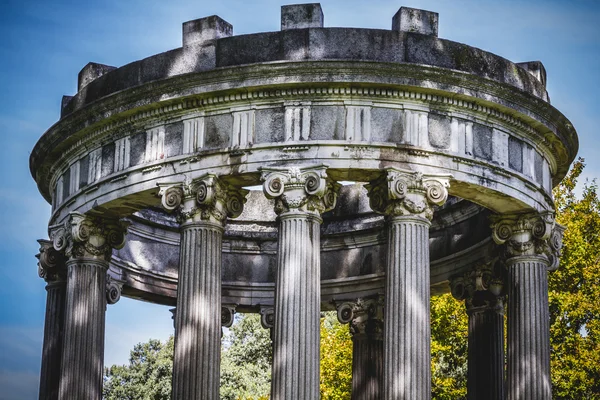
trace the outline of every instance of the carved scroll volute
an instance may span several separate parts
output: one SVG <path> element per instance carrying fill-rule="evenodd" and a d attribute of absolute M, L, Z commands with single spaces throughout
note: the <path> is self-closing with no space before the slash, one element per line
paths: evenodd
<path fill-rule="evenodd" d="M 382 176 L 364 187 L 367 187 L 371 208 L 375 211 L 389 216 L 412 215 L 418 215 L 430 220 L 433 216 L 433 205 L 441 206 L 446 202 L 448 195 L 448 189 L 451 175 L 424 175 L 418 172 L 400 170 L 393 168 L 388 168 Z"/>
<path fill-rule="evenodd" d="M 40 253 L 35 256 L 38 258 L 38 275 L 47 282 L 62 281 L 66 280 L 66 273 L 65 258 L 63 253 L 55 249 L 52 241 L 39 239 L 38 242 L 40 245 Z"/>
<path fill-rule="evenodd" d="M 128 222 L 113 219 L 92 217 L 76 212 L 71 212 L 65 223 L 50 228 L 53 247 L 58 251 L 64 251 L 66 258 L 97 258 L 109 260 L 113 249 L 121 249 L 125 244 L 125 236 L 128 225 Z"/>
<path fill-rule="evenodd" d="M 110 275 L 107 275 L 106 286 L 106 294 L 107 304 L 116 304 L 120 300 L 123 286 L 124 282 L 113 279 Z"/>
<path fill-rule="evenodd" d="M 234 187 L 224 182 L 214 175 L 208 174 L 194 180 L 175 184 L 158 184 L 162 207 L 169 212 L 175 212 L 179 223 L 195 221 L 207 220 L 224 225 L 227 218 L 237 218 L 242 212 L 248 191 L 243 189 Z"/>
<path fill-rule="evenodd" d="M 560 257 L 562 253 L 563 237 L 566 227 L 557 223 L 555 224 L 549 239 L 548 240 L 548 245 L 546 249 L 546 254 L 550 260 L 548 268 L 550 272 L 558 269 L 560 261 Z"/>
<path fill-rule="evenodd" d="M 223 305 L 221 309 L 221 325 L 228 328 L 232 326 L 234 322 L 236 310 L 237 305 L 235 304 L 233 305 Z"/>
<path fill-rule="evenodd" d="M 373 339 L 381 340 L 383 332 L 383 296 L 376 296 L 378 297 L 365 299 L 359 298 L 353 302 L 344 302 L 336 305 L 338 321 L 343 324 L 349 323 L 350 327 L 350 332 L 354 339 L 365 335 Z"/>
<path fill-rule="evenodd" d="M 554 217 L 553 213 L 529 213 L 525 214 L 492 216 L 492 237 L 497 244 L 506 244 L 507 256 L 541 256 L 545 255 L 549 257 L 550 264 L 556 264 L 559 256 L 562 243 L 562 236 L 564 228 L 554 222 Z"/>
<path fill-rule="evenodd" d="M 275 316 L 274 312 L 274 308 L 275 307 L 271 306 L 260 307 L 261 322 L 261 326 L 266 329 L 273 329 L 274 325 Z"/>
<path fill-rule="evenodd" d="M 264 194 L 268 198 L 276 200 L 275 211 L 278 215 L 292 210 L 310 212 L 320 214 L 334 208 L 336 203 L 340 185 L 328 179 L 326 172 L 327 166 L 321 165 L 313 167 L 267 168 L 261 168 Z"/>

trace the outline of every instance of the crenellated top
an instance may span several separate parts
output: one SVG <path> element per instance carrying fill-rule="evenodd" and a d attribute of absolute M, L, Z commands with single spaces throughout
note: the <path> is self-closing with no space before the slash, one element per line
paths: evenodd
<path fill-rule="evenodd" d="M 233 25 L 215 15 L 183 23 L 182 47 L 139 60 L 118 68 L 90 62 L 80 71 L 78 93 L 62 108 L 62 114 L 67 115 L 94 101 L 122 90 L 184 74 L 201 72 L 218 68 L 270 62 L 294 61 L 349 60 L 417 64 L 456 70 L 510 85 L 538 98 L 549 102 L 546 86 L 545 72 L 539 73 L 544 67 L 528 68 L 539 62 L 515 63 L 486 51 L 460 43 L 438 38 L 438 13 L 403 7 L 392 17 L 392 30 L 349 28 L 325 28 L 323 13 L 319 4 L 301 4 L 281 7 L 281 31 L 233 36 Z"/>
<path fill-rule="evenodd" d="M 539 62 L 514 63 L 479 49 L 438 38 L 438 13 L 402 7 L 392 19 L 392 29 L 324 28 L 324 16 L 319 3 L 282 6 L 281 31 L 234 36 L 232 26 L 216 15 L 183 23 L 183 47 L 117 68 L 89 62 L 79 74 L 78 94 L 63 97 L 61 119 L 42 136 L 31 153 L 30 168 L 42 194 L 54 206 L 53 224 L 62 220 L 70 211 L 87 212 L 91 207 L 110 208 L 122 216 L 155 204 L 155 179 L 177 180 L 183 174 L 195 178 L 208 172 L 231 176 L 241 185 L 257 185 L 266 159 L 275 167 L 293 158 L 300 164 L 330 163 L 333 180 L 371 181 L 386 166 L 452 174 L 457 181 L 451 194 L 476 202 L 501 213 L 552 209 L 551 189 L 563 178 L 579 147 L 576 133 L 568 120 L 547 101 L 545 67 Z M 508 206 L 506 195 L 515 201 Z M 486 187 L 486 193 L 472 188 Z"/>

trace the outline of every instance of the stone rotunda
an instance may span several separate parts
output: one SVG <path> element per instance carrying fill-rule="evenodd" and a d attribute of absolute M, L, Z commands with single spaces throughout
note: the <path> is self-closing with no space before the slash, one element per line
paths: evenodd
<path fill-rule="evenodd" d="M 264 327 L 273 330 L 272 400 L 319 399 L 319 319 L 322 310 L 336 310 L 353 334 L 353 399 L 430 399 L 430 295 L 449 291 L 464 302 L 469 316 L 468 399 L 551 400 L 547 273 L 558 266 L 563 228 L 554 221 L 553 187 L 564 177 L 578 150 L 578 136 L 568 120 L 549 103 L 544 66 L 539 61 L 518 63 L 470 46 L 438 38 L 438 13 L 402 7 L 393 17 L 391 29 L 325 28 L 320 4 L 282 6 L 280 31 L 234 36 L 232 26 L 216 15 L 183 23 L 183 46 L 118 68 L 90 62 L 79 73 L 77 94 L 63 97 L 60 120 L 43 134 L 31 153 L 30 168 L 42 195 L 52 206 L 48 240 L 40 240 L 39 273 L 48 282 L 40 399 L 102 399 L 105 308 L 123 296 L 176 307 L 173 399 L 219 399 L 220 331 L 239 312 L 261 313 Z M 505 351 L 503 325 L 506 311 L 508 339 Z"/>

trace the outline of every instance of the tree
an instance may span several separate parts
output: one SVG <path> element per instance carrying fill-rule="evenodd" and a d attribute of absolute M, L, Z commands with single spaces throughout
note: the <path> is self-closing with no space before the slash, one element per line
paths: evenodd
<path fill-rule="evenodd" d="M 431 354 L 432 400 L 457 400 L 466 398 L 467 361 L 468 339 L 468 317 L 465 310 L 464 302 L 454 299 L 449 293 L 432 297 L 431 302 Z"/>
<path fill-rule="evenodd" d="M 129 365 L 119 366 L 115 365 L 105 369 L 103 396 L 104 400 L 169 400 L 171 393 L 171 382 L 173 359 L 173 337 L 171 336 L 165 343 L 151 338 L 147 343 L 138 343 L 130 353 Z"/>
<path fill-rule="evenodd" d="M 321 319 L 320 338 L 320 389 L 321 399 L 326 400 L 343 400 L 350 399 L 352 384 L 352 352 L 353 346 L 348 326 L 340 324 L 337 319 L 337 312 L 326 312 L 325 317 Z"/>
<path fill-rule="evenodd" d="M 237 315 L 235 322 L 223 340 L 221 370 L 221 400 L 257 400 L 268 399 L 270 392 L 272 353 L 272 344 L 269 334 L 269 330 L 262 327 L 260 323 L 260 316 L 256 314 Z"/>
<path fill-rule="evenodd" d="M 236 315 L 236 321 L 223 339 L 221 367 L 221 380 L 220 397 L 224 400 L 267 400 L 270 392 L 270 378 L 272 354 L 272 346 L 268 330 L 261 327 L 259 315 L 255 314 Z M 131 352 L 129 365 L 113 366 L 105 369 L 103 396 L 105 400 L 169 400 L 171 396 L 171 386 L 174 340 L 172 335 L 165 344 L 153 338 L 146 343 L 137 344 Z"/>
<path fill-rule="evenodd" d="M 549 275 L 549 297 L 552 351 L 551 355 L 552 381 L 555 399 L 600 399 L 600 201 L 597 195 L 597 185 L 595 181 L 584 183 L 581 197 L 576 195 L 577 183 L 585 165 L 581 158 L 575 162 L 567 176 L 554 192 L 557 211 L 557 221 L 567 227 L 564 234 L 562 256 L 558 270 Z"/>

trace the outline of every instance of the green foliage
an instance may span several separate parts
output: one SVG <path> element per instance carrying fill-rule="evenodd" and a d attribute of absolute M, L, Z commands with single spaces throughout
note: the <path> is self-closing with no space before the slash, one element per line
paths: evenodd
<path fill-rule="evenodd" d="M 173 353 L 173 339 L 172 335 L 166 343 L 153 339 L 146 343 L 137 344 L 131 352 L 129 365 L 119 366 L 115 365 L 105 369 L 103 396 L 104 400 L 170 400 Z"/>
<path fill-rule="evenodd" d="M 432 398 L 436 400 L 454 400 L 466 398 L 467 358 L 468 336 L 468 316 L 466 315 L 464 303 L 455 299 L 449 294 L 438 295 L 431 298 L 431 352 Z"/>
<path fill-rule="evenodd" d="M 328 400 L 349 400 L 351 395 L 352 381 L 352 352 L 353 346 L 348 326 L 340 324 L 337 319 L 336 312 L 325 312 L 325 318 L 321 318 L 320 364 L 320 387 L 321 399 Z"/>
<path fill-rule="evenodd" d="M 584 399 L 595 400 L 600 399 L 600 203 L 597 194 L 597 185 L 595 181 L 584 183 L 581 196 L 576 196 L 575 189 L 585 164 L 583 159 L 578 159 L 567 176 L 554 192 L 557 210 L 557 222 L 567 227 L 563 240 L 563 249 L 559 270 L 549 274 L 549 296 L 552 352 L 551 359 L 553 391 L 555 399 Z"/>
<path fill-rule="evenodd" d="M 272 350 L 272 344 L 269 334 L 269 330 L 261 327 L 259 314 L 248 314 L 238 317 L 228 333 L 223 339 L 221 371 L 221 387 L 220 392 L 222 400 L 260 400 L 267 399 L 270 393 Z"/>

